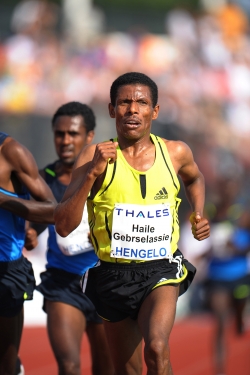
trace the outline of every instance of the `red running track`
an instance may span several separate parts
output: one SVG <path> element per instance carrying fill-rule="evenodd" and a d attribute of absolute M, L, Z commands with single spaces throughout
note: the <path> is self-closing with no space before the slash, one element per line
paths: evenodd
<path fill-rule="evenodd" d="M 210 317 L 202 316 L 187 318 L 186 319 L 176 322 L 171 335 L 170 345 L 171 351 L 171 359 L 174 375 L 214 375 L 212 363 L 212 342 L 214 327 L 213 322 Z M 57 375 L 57 368 L 49 343 L 45 327 L 25 327 L 23 333 L 20 351 L 20 356 L 25 368 L 25 375 Z M 250 330 L 241 336 L 236 336 L 232 327 L 228 329 L 227 338 L 228 355 L 227 358 L 227 375 L 250 375 Z M 89 347 L 86 337 L 84 335 L 82 349 L 82 375 L 91 375 L 90 369 L 91 365 L 89 351 Z M 146 375 L 146 370 L 144 365 L 143 375 Z"/>

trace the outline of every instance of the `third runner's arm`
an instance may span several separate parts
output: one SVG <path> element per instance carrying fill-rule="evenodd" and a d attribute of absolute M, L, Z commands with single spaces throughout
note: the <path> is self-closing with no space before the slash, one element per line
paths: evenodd
<path fill-rule="evenodd" d="M 50 189 L 39 174 L 37 165 L 32 155 L 27 148 L 12 138 L 9 138 L 2 147 L 1 151 L 2 157 L 5 163 L 9 168 L 9 173 L 13 173 L 23 186 L 24 185 L 35 200 L 28 200 L 0 193 L 0 207 L 9 211 L 27 220 L 48 223 L 54 223 L 53 214 L 56 203 L 55 199 Z M 8 180 L 2 176 L 1 185 L 4 186 L 8 191 Z"/>

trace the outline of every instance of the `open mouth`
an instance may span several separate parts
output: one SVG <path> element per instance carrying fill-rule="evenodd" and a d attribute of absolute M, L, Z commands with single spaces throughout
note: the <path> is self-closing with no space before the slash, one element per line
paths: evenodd
<path fill-rule="evenodd" d="M 65 149 L 64 151 L 60 151 L 62 152 L 60 153 L 62 158 L 65 158 L 72 157 L 73 153 L 73 152 L 68 150 L 66 151 Z"/>
<path fill-rule="evenodd" d="M 136 128 L 140 125 L 140 121 L 136 120 L 126 120 L 125 123 L 126 126 L 130 128 Z"/>

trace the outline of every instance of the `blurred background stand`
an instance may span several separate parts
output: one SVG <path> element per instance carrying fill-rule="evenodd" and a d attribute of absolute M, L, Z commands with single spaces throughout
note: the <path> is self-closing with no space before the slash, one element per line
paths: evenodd
<path fill-rule="evenodd" d="M 63 24 L 63 30 L 64 36 L 68 43 L 71 43 L 75 47 L 79 49 L 82 48 L 90 43 L 92 39 L 98 36 L 104 32 L 105 17 L 103 12 L 98 8 L 94 6 L 92 0 L 62 0 Z"/>

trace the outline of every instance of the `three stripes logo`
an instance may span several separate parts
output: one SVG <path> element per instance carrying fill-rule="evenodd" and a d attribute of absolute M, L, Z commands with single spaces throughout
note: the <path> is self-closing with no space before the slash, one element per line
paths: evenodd
<path fill-rule="evenodd" d="M 168 198 L 168 194 L 166 189 L 164 188 L 166 187 L 162 187 L 162 189 L 155 195 L 154 199 L 157 200 L 166 199 Z"/>

